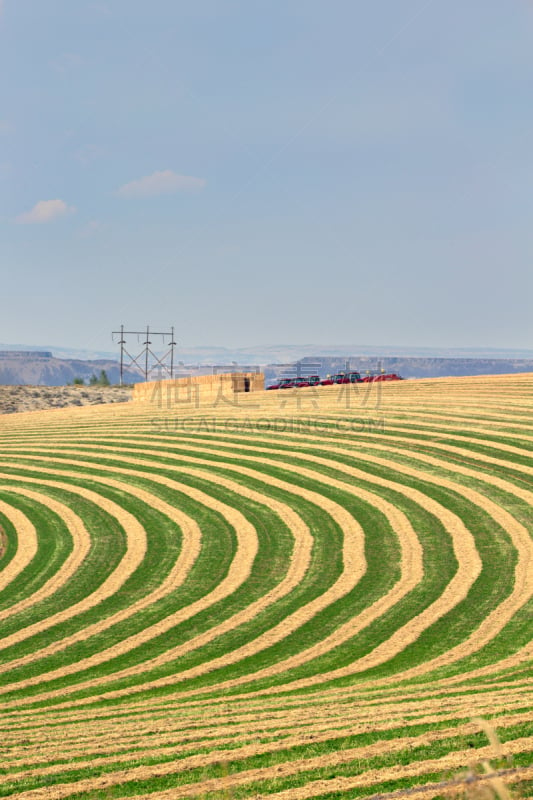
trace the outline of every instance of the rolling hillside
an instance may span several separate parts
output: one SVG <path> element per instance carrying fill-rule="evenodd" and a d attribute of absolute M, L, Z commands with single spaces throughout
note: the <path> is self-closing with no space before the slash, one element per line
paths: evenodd
<path fill-rule="evenodd" d="M 533 621 L 533 374 L 328 387 L 222 397 L 213 405 L 129 403 L 7 415 L 0 418 L 0 796 L 37 800 L 127 798 L 150 800 L 245 798 L 296 800 L 335 798 L 528 797 L 533 793 Z"/>

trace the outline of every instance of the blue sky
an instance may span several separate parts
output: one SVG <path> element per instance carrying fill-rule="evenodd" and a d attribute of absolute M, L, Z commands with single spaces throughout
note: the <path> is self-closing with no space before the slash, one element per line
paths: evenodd
<path fill-rule="evenodd" d="M 532 279 L 533 3 L 528 1 L 329 0 L 197 0 L 193 3 L 163 0 L 0 0 L 0 258 L 4 299 L 0 341 L 110 349 L 110 333 L 123 323 L 131 328 L 175 326 L 178 340 L 186 345 L 248 346 L 270 343 L 355 343 L 414 346 L 533 347 L 531 316 Z"/>

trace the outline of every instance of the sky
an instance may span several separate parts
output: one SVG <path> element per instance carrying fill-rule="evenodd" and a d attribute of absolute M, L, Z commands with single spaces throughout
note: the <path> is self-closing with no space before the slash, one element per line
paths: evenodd
<path fill-rule="evenodd" d="M 151 0 L 0 0 L 0 261 L 3 295 L 0 341 L 110 349 L 113 329 L 174 328 L 183 346 L 344 343 L 395 346 L 532 348 L 533 178 L 533 0 L 327 0 Z"/>

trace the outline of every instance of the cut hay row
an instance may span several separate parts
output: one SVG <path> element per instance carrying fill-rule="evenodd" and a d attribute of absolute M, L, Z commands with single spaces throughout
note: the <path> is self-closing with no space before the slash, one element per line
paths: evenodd
<path fill-rule="evenodd" d="M 19 510 L 0 500 L 0 511 L 11 523 L 16 532 L 17 540 L 17 548 L 13 558 L 0 570 L 0 592 L 19 576 L 34 558 L 38 548 L 37 533 L 35 527 L 27 517 Z M 7 550 L 7 546 L 2 542 L 2 548 Z"/>
<path fill-rule="evenodd" d="M 309 748 L 309 742 L 312 738 L 314 748 L 339 738 L 339 731 L 335 729 L 319 733 L 312 730 L 302 735 L 290 735 L 283 740 L 249 744 L 224 750 L 212 743 L 213 752 L 188 755 L 178 746 L 170 747 L 170 755 L 180 755 L 180 771 L 185 772 L 189 769 L 216 764 L 222 758 L 238 759 L 244 761 L 266 754 L 272 755 L 298 748 Z M 427 744 L 460 736 L 476 735 L 479 730 L 479 723 L 471 721 L 466 723 L 432 730 L 422 734 L 413 736 L 407 733 L 390 741 L 379 741 L 365 748 L 367 756 L 371 754 L 377 756 L 403 749 Z M 14 782 L 59 773 L 68 774 L 68 768 L 64 763 L 37 769 L 10 772 L 10 780 Z M 312 769 L 321 766 L 320 762 L 338 763 L 342 760 L 346 762 L 353 760 L 354 754 L 353 749 L 344 747 L 341 755 L 335 752 L 321 755 L 315 761 L 308 759 L 303 762 L 304 769 Z M 531 721 L 533 714 L 504 715 L 499 720 L 502 727 L 515 725 Z M 175 773 L 175 764 L 171 761 L 158 766 L 159 772 Z M 130 778 L 134 778 L 136 774 L 144 776 L 147 767 L 130 767 Z M 124 776 L 111 772 L 106 773 L 108 785 Z M 140 761 L 145 758 L 148 762 L 151 752 L 147 751 L 143 753 L 135 753 L 135 760 Z M 118 762 L 109 760 L 99 759 L 100 767 L 108 766 Z M 76 770 L 94 764 L 89 761 L 76 764 Z M 131 761 L 133 756 L 129 755 L 117 761 Z M 301 760 L 297 766 L 302 766 Z"/>
<path fill-rule="evenodd" d="M 53 673 L 47 673 L 46 678 L 51 679 L 84 669 L 105 659 L 110 659 L 155 637 L 212 605 L 236 590 L 248 578 L 257 550 L 257 542 L 255 534 L 239 512 L 233 509 L 233 518 L 237 517 L 238 545 L 237 554 L 226 579 L 220 583 L 216 590 L 193 605 L 171 615 L 153 628 L 145 628 L 141 633 L 109 649 L 68 667 L 62 667 Z M 264 503 L 274 510 L 286 521 L 294 536 L 294 548 L 290 566 L 285 577 L 276 588 L 265 595 L 251 607 L 194 639 L 159 658 L 144 663 L 138 668 L 114 673 L 114 679 L 145 670 L 161 662 L 202 645 L 257 613 L 288 593 L 300 582 L 306 572 L 310 558 L 311 540 L 307 528 L 297 516 L 282 504 L 266 499 L 255 492 L 242 490 L 241 494 Z M 24 686 L 36 684 L 42 679 L 37 678 L 23 682 Z M 233 482 L 218 480 L 219 484 L 223 482 L 230 490 L 236 488 Z M 347 547 L 348 560 L 352 560 L 353 541 Z M 183 486 L 175 482 L 162 480 L 166 485 Z M 107 484 L 117 483 L 111 478 L 105 478 Z M 96 680 L 82 686 L 98 684 Z M 3 691 L 11 689 L 9 683 Z"/>
<path fill-rule="evenodd" d="M 175 739 L 173 749 L 155 742 L 162 763 L 159 767 L 154 766 L 154 749 L 150 749 L 144 756 L 147 761 L 146 767 L 135 767 L 143 758 L 143 753 L 135 750 L 129 755 L 129 769 L 123 770 L 128 764 L 128 755 L 115 759 L 108 757 L 105 762 L 101 760 L 103 736 L 108 750 L 123 751 L 122 741 L 109 742 L 105 730 L 93 740 L 100 743 L 99 752 L 92 764 L 70 755 L 56 757 L 57 767 L 41 769 L 37 766 L 24 772 L 12 768 L 5 777 L 6 785 L 18 792 L 27 783 L 38 783 L 42 777 L 48 785 L 51 775 L 61 776 L 61 783 L 66 797 L 75 789 L 119 785 L 123 782 L 150 780 L 165 775 L 178 786 L 187 780 L 188 773 L 196 762 L 184 760 L 193 748 L 184 748 L 180 738 Z M 349 746 L 363 740 L 356 721 L 348 719 L 343 728 L 326 731 L 321 735 L 314 726 L 304 733 L 301 740 L 286 737 L 281 743 L 273 728 L 270 745 L 260 745 L 266 739 L 263 731 L 258 739 L 251 733 L 248 738 L 249 743 L 240 748 L 230 741 L 217 743 L 207 739 L 210 755 L 202 755 L 201 742 L 197 744 L 196 768 L 201 764 L 204 772 L 212 765 L 215 769 L 226 759 L 235 765 L 243 760 L 238 772 L 243 772 L 261 757 L 270 761 L 276 755 L 277 765 L 271 772 L 278 777 L 287 754 L 291 763 L 298 747 L 300 758 L 299 770 L 312 771 L 314 753 L 323 746 L 330 755 L 321 756 L 320 765 L 338 766 L 343 757 L 348 766 L 352 760 L 364 757 L 363 753 L 346 752 Z M 412 748 L 415 740 L 405 738 L 419 731 L 422 727 L 434 732 L 433 737 L 456 740 L 459 727 L 472 745 L 480 739 L 475 734 L 477 723 L 459 722 L 452 727 L 427 725 L 427 720 L 421 715 L 418 723 L 406 724 L 396 730 L 378 725 L 367 727 L 371 732 L 371 740 L 377 740 L 376 755 L 381 752 L 381 759 L 389 760 L 405 744 L 416 761 Z M 531 722 L 531 711 L 520 714 L 501 715 L 498 721 L 500 735 Z M 98 770 L 99 777 L 80 784 L 79 779 L 80 770 L 87 772 L 92 767 L 93 771 Z M 113 769 L 113 764 L 122 765 L 118 771 Z M 88 743 L 85 741 L 83 753 L 87 753 Z M 247 773 L 245 779 L 258 778 Z M 509 755 L 509 749 L 504 746 L 503 752 Z M 270 769 L 265 769 L 267 779 Z M 54 791 L 63 790 L 56 786 Z M 517 747 L 519 753 L 522 742 Z M 230 750 L 223 748 L 229 744 Z M 340 758 L 335 756 L 340 751 Z"/>
<path fill-rule="evenodd" d="M 357 495 L 367 500 L 373 501 L 388 518 L 401 543 L 402 549 L 402 556 L 401 560 L 402 576 L 390 594 L 369 609 L 367 614 L 363 613 L 356 624 L 360 628 L 392 604 L 421 580 L 422 571 L 421 550 L 415 534 L 407 518 L 390 504 L 362 490 L 356 490 Z M 334 586 L 320 598 L 294 614 L 292 621 L 286 618 L 279 627 L 278 637 L 286 634 L 297 625 L 301 625 L 323 607 L 352 590 L 364 572 L 365 558 L 362 549 L 361 529 L 358 527 L 355 535 L 345 541 L 344 550 L 344 572 Z M 354 523 L 353 519 L 346 516 L 340 516 L 340 510 L 330 503 L 329 509 L 333 516 L 337 515 L 337 521 L 348 534 Z M 309 559 L 309 552 L 303 555 L 300 548 L 296 560 L 301 566 L 305 566 Z M 276 633 L 272 629 L 267 632 L 265 645 L 275 642 Z M 142 463 L 134 459 L 128 459 L 127 465 Z M 101 469 L 116 471 L 116 468 L 101 465 Z M 174 657 L 180 653 L 173 651 L 165 656 Z M 289 581 L 293 585 L 298 582 L 298 577 Z M 353 490 L 340 482 L 336 482 L 339 486 Z M 131 474 L 140 475 L 139 471 L 130 470 Z M 75 463 L 80 464 L 69 459 L 69 467 Z M 217 634 L 217 626 L 212 630 L 212 634 Z M 344 639 L 349 636 L 351 632 L 345 632 Z M 283 488 L 289 490 L 289 486 L 283 483 Z M 188 647 L 192 648 L 195 643 L 189 642 Z M 246 614 L 250 615 L 252 610 L 248 609 Z M 279 587 L 276 593 L 281 596 Z M 304 493 L 308 498 L 310 493 Z M 254 647 L 260 646 L 257 642 Z"/>
<path fill-rule="evenodd" d="M 476 447 L 481 446 L 485 451 L 490 447 L 500 459 L 509 454 L 520 457 L 523 462 L 529 461 L 529 466 L 533 467 L 532 449 L 524 449 L 524 445 L 529 441 L 533 441 L 533 437 L 524 435 L 517 437 L 522 442 L 520 447 L 490 436 L 491 432 L 486 429 L 480 429 L 478 437 L 459 435 L 455 424 L 448 429 L 436 431 L 432 428 L 431 447 L 447 451 L 461 453 L 469 445 L 471 453 L 476 453 Z M 380 432 L 380 439 L 389 443 L 403 442 L 410 447 L 427 446 L 427 439 L 424 435 L 412 436 L 415 430 L 412 425 L 394 426 L 392 417 L 387 418 L 387 429 Z M 322 426 L 320 431 L 321 437 L 343 433 L 343 428 L 336 427 L 336 422 L 347 424 L 344 414 L 331 418 L 323 416 L 318 420 L 313 417 L 305 417 L 300 421 L 301 427 L 300 433 L 306 435 L 306 425 L 319 421 Z M 117 432 L 116 425 L 114 430 L 99 429 L 98 438 L 105 437 L 104 442 L 112 447 L 114 442 L 121 444 L 123 440 L 131 437 L 131 427 L 124 433 Z M 144 432 L 152 442 L 157 441 L 166 442 L 169 437 L 157 430 Z M 92 443 L 95 432 L 76 437 L 80 445 Z M 364 443 L 373 438 L 363 430 L 358 432 L 357 439 L 358 443 Z M 42 437 L 26 437 L 25 442 L 28 446 L 37 445 Z M 192 416 L 181 422 L 189 422 L 192 427 L 203 420 Z M 53 443 L 60 447 L 64 437 L 53 434 Z M 490 463 L 499 463 L 484 451 L 480 454 L 487 458 Z M 208 432 L 212 421 L 208 419 L 204 429 L 200 432 Z M 224 430 L 216 432 L 218 437 L 223 437 Z M 185 424 L 179 432 L 187 431 Z M 225 435 L 231 440 L 233 436 L 229 433 Z M 523 466 L 514 459 L 518 467 Z M 256 432 L 261 435 L 261 428 Z M 177 433 L 171 429 L 170 433 Z M 6 452 L 10 449 L 7 445 Z"/>
<path fill-rule="evenodd" d="M 39 656 L 46 656 L 73 643 L 89 637 L 124 620 L 174 591 L 183 583 L 198 556 L 200 546 L 201 532 L 198 524 L 187 515 L 152 494 L 137 488 L 133 490 L 122 483 L 107 477 L 104 483 L 119 489 L 133 491 L 137 497 L 166 515 L 180 526 L 184 534 L 181 551 L 177 560 L 166 579 L 156 590 L 124 609 L 99 622 L 85 628 L 70 637 L 61 640 L 40 651 Z M 191 615 L 235 590 L 248 575 L 257 550 L 257 538 L 255 530 L 240 512 L 201 492 L 190 489 L 189 493 L 195 500 L 219 512 L 237 532 L 238 543 L 235 558 L 226 579 L 218 585 L 215 591 L 197 603 L 194 609 L 189 608 L 186 613 Z M 30 657 L 9 662 L 0 670 L 5 671 L 28 661 L 35 661 L 36 654 L 34 651 Z M 175 482 L 170 482 L 173 487 L 182 491 L 189 488 Z M 175 624 L 178 620 L 175 615 L 170 624 Z M 92 481 L 102 480 L 93 475 Z M 186 618 L 186 614 L 181 611 L 181 617 Z M 139 637 L 147 635 L 144 631 Z"/>
<path fill-rule="evenodd" d="M 523 550 L 522 557 L 519 563 L 521 567 L 517 574 L 518 579 L 517 581 L 518 585 L 515 591 L 515 601 L 517 597 L 521 600 L 523 596 L 527 599 L 528 594 L 524 591 L 524 582 L 527 578 L 529 560 L 531 555 L 530 551 L 531 543 L 527 536 L 527 531 L 525 538 L 523 529 L 516 526 L 512 518 L 505 515 L 505 513 L 489 500 L 485 499 L 480 500 L 480 496 L 473 493 L 469 490 L 464 489 L 460 491 L 474 501 L 479 503 L 481 507 L 490 507 L 494 518 L 499 518 L 499 522 L 506 527 L 518 537 L 518 541 L 522 540 L 521 545 Z M 498 618 L 500 624 L 504 618 L 502 615 L 503 609 L 498 608 L 493 616 Z M 361 472 L 345 467 L 338 467 L 351 474 L 361 474 Z M 450 595 L 456 595 L 456 591 L 453 585 L 448 588 Z M 160 454 L 167 459 L 173 455 L 164 452 Z M 313 457 L 309 457 L 322 463 L 326 460 Z M 491 620 L 487 620 L 484 628 L 489 628 Z M 467 563 L 467 571 L 472 572 L 472 566 Z M 241 455 L 241 459 L 247 459 L 252 458 L 249 456 Z M 197 452 L 201 452 L 203 448 L 197 447 Z M 459 537 L 464 539 L 464 534 L 460 534 Z M 410 474 L 416 474 L 412 470 Z M 526 590 L 530 592 L 530 588 Z M 518 548 L 520 552 L 520 545 Z"/>
<path fill-rule="evenodd" d="M 304 719 L 301 708 L 275 714 L 242 715 L 233 719 L 230 730 L 228 718 L 210 724 L 200 716 L 177 721 L 159 717 L 156 730 L 153 716 L 135 724 L 127 719 L 123 720 L 119 734 L 115 725 L 102 723 L 64 724 L 57 730 L 33 727 L 30 734 L 41 738 L 38 754 L 28 748 L 36 746 L 28 735 L 21 746 L 8 731 L 4 735 L 4 745 L 10 748 L 9 758 L 3 759 L 3 768 L 12 776 L 22 769 L 42 769 L 48 772 L 64 771 L 70 760 L 76 760 L 76 767 L 80 767 L 80 744 L 84 745 L 82 760 L 93 766 L 153 758 L 154 748 L 165 748 L 181 755 L 198 751 L 208 742 L 211 753 L 229 746 L 235 748 L 246 745 L 252 739 L 278 744 L 283 733 L 283 746 L 288 747 L 290 742 L 304 744 L 324 742 L 346 734 L 359 735 L 379 732 L 385 737 L 392 731 L 415 729 L 422 726 L 436 730 L 455 729 L 460 719 L 472 712 L 472 706 L 455 704 L 453 711 L 439 710 L 426 702 L 423 710 L 418 707 L 400 711 L 397 707 L 388 707 L 386 716 L 381 708 L 361 710 L 345 706 L 341 716 L 339 707 L 315 707 L 313 719 Z M 476 703 L 476 715 L 498 715 L 499 726 L 532 722 L 533 711 L 524 709 L 524 694 L 505 696 L 494 692 Z M 96 740 L 105 737 L 106 751 L 96 746 Z M 110 749 L 116 750 L 112 757 L 108 753 Z M 415 721 L 409 719 L 415 710 Z M 41 741 L 46 730 L 46 742 Z"/>
<path fill-rule="evenodd" d="M 418 779 L 462 767 L 473 757 L 469 748 L 458 749 L 472 733 L 474 725 L 462 729 L 429 733 L 415 737 L 403 736 L 388 742 L 336 749 L 323 755 L 308 755 L 302 758 L 287 758 L 272 766 L 253 766 L 265 756 L 260 745 L 252 744 L 241 752 L 242 759 L 238 770 L 226 773 L 220 769 L 221 762 L 236 766 L 232 758 L 240 755 L 231 750 L 219 751 L 215 763 L 210 755 L 189 756 L 179 759 L 181 770 L 171 761 L 155 766 L 147 765 L 103 773 L 94 778 L 79 778 L 73 783 L 57 783 L 54 787 L 54 798 L 67 798 L 75 787 L 77 797 L 94 797 L 94 792 L 105 792 L 117 786 L 136 786 L 136 797 L 152 798 L 157 797 L 166 798 L 206 796 L 224 790 L 238 793 L 239 787 L 246 787 L 246 793 L 266 793 L 270 796 L 313 797 L 361 786 L 375 787 L 380 784 L 408 777 Z M 505 744 L 508 756 L 529 756 L 533 751 L 533 737 L 521 737 Z M 35 800 L 49 796 L 48 780 L 50 772 L 40 776 L 33 776 L 35 783 L 42 777 L 43 787 L 19 791 L 16 796 L 24 800 Z M 490 745 L 477 748 L 477 755 L 481 762 L 494 757 L 494 748 Z M 171 789 L 157 791 L 153 789 L 154 783 L 166 779 L 174 784 Z M 353 763 L 368 762 L 372 768 L 353 775 Z M 279 755 L 277 748 L 269 748 L 267 758 L 271 761 L 274 754 Z M 219 775 L 208 778 L 202 777 L 210 768 Z M 426 758 L 432 752 L 436 752 L 438 757 Z M 407 753 L 410 761 L 407 765 L 403 760 Z M 142 792 L 143 787 L 150 791 Z"/>
<path fill-rule="evenodd" d="M 405 411 L 401 406 L 381 405 L 372 406 L 358 405 L 327 404 L 327 413 L 323 413 L 319 401 L 325 398 L 317 398 L 316 403 L 309 403 L 303 406 L 295 400 L 293 404 L 287 402 L 284 407 L 267 404 L 268 414 L 264 417 L 264 421 L 279 419 L 286 417 L 295 411 L 303 418 L 318 416 L 325 424 L 329 420 L 336 420 L 346 415 L 355 416 L 359 413 L 386 413 L 389 421 L 400 431 L 405 428 L 425 431 L 429 428 L 435 434 L 444 434 L 452 432 L 490 438 L 507 435 L 512 439 L 531 441 L 531 430 L 527 413 L 517 419 L 516 415 L 506 418 L 503 412 L 496 418 L 492 415 L 479 417 L 479 422 L 486 422 L 481 425 L 473 424 L 473 418 L 466 408 L 463 413 L 459 407 L 447 406 L 444 413 L 435 413 L 430 409 L 413 414 L 411 409 Z M 80 428 L 63 419 L 61 425 L 52 425 L 53 418 L 30 433 L 27 428 L 20 430 L 15 426 L 13 431 L 22 442 L 45 436 L 69 436 L 75 429 L 77 436 L 90 436 L 96 431 L 103 434 L 123 434 L 132 429 L 127 420 L 119 417 L 111 423 L 102 420 L 101 424 L 93 423 Z M 210 409 L 197 409 L 186 407 L 165 415 L 165 409 L 154 408 L 152 416 L 139 414 L 137 426 L 145 425 L 147 433 L 157 434 L 158 430 L 169 426 L 180 417 L 193 417 L 199 413 L 212 419 L 217 418 L 226 422 L 228 426 L 238 418 L 218 407 Z M 263 419 L 263 413 L 255 413 L 256 418 Z M 246 413 L 252 413 L 256 409 L 250 408 Z M 235 411 L 239 413 L 241 406 Z"/>
<path fill-rule="evenodd" d="M 0 521 L 3 531 L 0 570 L 0 795 L 22 798 L 210 798 L 435 797 L 462 790 L 467 769 L 494 795 L 497 786 L 517 797 L 527 795 L 533 749 L 531 618 L 533 613 L 532 446 L 533 375 L 405 382 L 360 396 L 360 407 L 350 408 L 341 387 L 327 387 L 313 395 L 264 393 L 215 406 L 166 408 L 149 403 L 13 415 L 0 419 Z"/>
<path fill-rule="evenodd" d="M 20 612 L 33 607 L 52 595 L 65 583 L 74 576 L 85 559 L 90 548 L 90 537 L 82 519 L 66 505 L 44 495 L 29 488 L 21 489 L 15 486 L 9 486 L 8 492 L 21 495 L 44 505 L 64 521 L 72 540 L 72 552 L 57 572 L 36 591 L 23 599 L 0 612 L 0 620 L 12 617 Z M 20 551 L 24 559 L 25 568 L 37 554 L 35 527 L 21 514 L 19 518 L 21 523 L 17 529 L 20 546 L 17 550 L 17 556 Z M 9 646 L 9 640 L 4 636 L 1 641 L 0 646 Z M 32 557 L 28 559 L 27 546 L 30 551 Z M 10 564 L 15 564 L 18 560 L 16 556 Z M 72 611 L 68 609 L 63 613 L 69 615 Z M 0 473 L 0 480 L 4 477 Z"/>
<path fill-rule="evenodd" d="M 50 616 L 45 620 L 26 627 L 9 637 L 4 637 L 0 643 L 1 648 L 6 648 L 14 643 L 52 626 L 57 625 L 113 596 L 132 574 L 143 559 L 146 548 L 146 535 L 144 529 L 135 518 L 121 507 L 90 490 L 79 487 L 74 488 L 59 481 L 43 481 L 43 483 L 61 489 L 68 489 L 101 507 L 120 522 L 126 534 L 126 551 L 118 566 L 103 582 L 97 589 L 82 600 Z M 90 537 L 82 520 L 68 507 L 49 498 L 45 498 L 28 488 L 10 487 L 10 491 L 19 492 L 28 498 L 38 499 L 55 512 L 66 522 L 73 539 L 73 549 L 72 558 L 68 559 L 63 568 L 39 592 L 8 610 L 15 613 L 48 597 L 70 580 L 86 558 L 90 548 Z M 20 475 L 18 481 L 34 483 L 33 479 Z M 12 476 L 0 474 L 0 479 Z"/>
<path fill-rule="evenodd" d="M 415 584 L 419 580 L 421 567 L 421 564 L 418 558 L 417 563 L 416 575 Z M 289 626 L 286 619 L 281 627 L 281 631 L 282 631 Z M 346 559 L 349 566 L 352 566 L 353 558 Z M 301 624 L 301 619 L 303 615 L 301 611 L 297 616 Z M 376 614 L 375 610 L 372 607 L 370 610 L 371 616 Z M 270 631 L 267 638 L 272 638 L 272 631 Z M 338 585 L 335 589 L 335 593 L 338 594 Z M 415 544 L 414 536 L 411 545 Z M 346 633 L 344 639 L 350 633 Z M 321 603 L 325 602 L 322 598 Z M 405 523 L 404 519 L 401 521 Z M 348 588 L 352 588 L 350 585 Z M 363 623 L 359 623 L 360 626 Z M 209 665 L 212 667 L 212 663 Z"/>
<path fill-rule="evenodd" d="M 370 719 L 377 723 L 392 720 L 392 715 L 405 719 L 432 711 L 441 715 L 453 707 L 455 713 L 467 713 L 474 703 L 477 708 L 486 703 L 500 705 L 527 704 L 532 683 L 531 679 L 514 679 L 486 685 L 482 682 L 475 683 L 475 690 L 469 693 L 465 684 L 461 687 L 421 688 L 417 683 L 392 692 L 375 689 L 371 692 L 357 685 L 343 688 L 319 689 L 304 695 L 294 694 L 287 696 L 251 697 L 244 695 L 232 699 L 230 706 L 226 706 L 223 696 L 209 701 L 204 698 L 184 704 L 178 695 L 164 695 L 139 701 L 136 697 L 120 704 L 100 704 L 97 714 L 89 720 L 86 707 L 46 709 L 42 715 L 35 709 L 20 709 L 5 714 L 3 730 L 11 734 L 10 721 L 16 720 L 18 729 L 37 730 L 37 718 L 44 727 L 65 730 L 67 725 L 82 726 L 84 733 L 93 730 L 104 731 L 109 724 L 114 728 L 117 718 L 122 719 L 121 732 L 125 727 L 146 724 L 149 728 L 166 729 L 167 725 L 185 732 L 188 725 L 193 731 L 214 725 L 206 711 L 216 711 L 217 724 L 234 725 L 256 721 L 261 724 L 272 720 L 288 724 L 301 714 L 302 707 L 313 710 L 312 717 L 302 717 L 309 725 L 313 720 L 338 716 L 341 720 L 355 708 L 361 722 Z"/>
<path fill-rule="evenodd" d="M 252 722 L 248 731 L 243 726 L 236 734 L 227 726 L 225 737 L 221 733 L 223 729 L 213 731 L 206 726 L 206 719 L 198 719 L 198 728 L 193 728 L 190 720 L 186 740 L 177 729 L 163 738 L 155 725 L 145 725 L 139 738 L 132 740 L 131 735 L 109 737 L 113 730 L 89 725 L 89 732 L 70 727 L 64 730 L 65 737 L 86 733 L 77 748 L 62 749 L 60 739 L 55 748 L 47 747 L 41 750 L 27 742 L 24 746 L 12 750 L 12 757 L 5 763 L 6 779 L 13 783 L 53 774 L 61 775 L 73 783 L 79 770 L 103 771 L 107 774 L 143 764 L 147 767 L 156 763 L 155 752 L 162 767 L 168 774 L 185 772 L 187 768 L 184 758 L 200 758 L 204 765 L 217 763 L 231 750 L 230 758 L 236 762 L 261 754 L 282 763 L 286 754 L 294 750 L 334 752 L 337 744 L 342 743 L 341 749 L 358 744 L 378 742 L 386 753 L 390 744 L 409 736 L 422 736 L 428 733 L 448 739 L 460 734 L 478 736 L 483 727 L 477 720 L 471 721 L 472 708 L 438 715 L 421 713 L 413 720 L 392 711 L 396 718 L 360 721 L 352 708 L 345 720 L 336 707 L 337 714 L 323 720 L 309 720 L 307 725 L 302 724 L 302 714 L 282 722 L 272 720 Z M 525 730 L 531 723 L 532 711 L 496 704 L 492 711 L 488 701 L 484 704 L 475 704 L 475 713 L 498 714 L 498 732 L 505 737 L 514 730 Z M 503 745 L 498 748 L 504 753 Z"/>
<path fill-rule="evenodd" d="M 413 490 L 404 489 L 405 494 L 415 499 L 423 506 L 445 521 L 454 542 L 459 564 L 459 570 L 446 591 L 447 596 L 441 598 L 440 605 L 446 610 L 450 603 L 449 597 L 456 603 L 461 597 L 461 588 L 466 580 L 467 586 L 462 590 L 464 594 L 479 572 L 480 566 L 472 539 L 460 520 L 445 511 L 427 497 Z M 400 589 L 380 602 L 377 607 L 372 606 L 359 616 L 355 621 L 351 621 L 330 637 L 330 641 L 316 646 L 305 656 L 311 659 L 314 649 L 319 655 L 328 645 L 333 646 L 355 634 L 362 627 L 384 611 L 405 593 L 406 587 L 404 584 Z M 420 581 L 422 567 L 418 544 L 411 529 L 408 545 L 408 568 L 404 570 L 405 580 L 410 589 Z M 353 492 L 354 488 L 330 478 L 328 483 Z M 355 492 L 371 502 L 375 496 L 360 489 Z M 302 474 L 312 475 L 311 471 L 298 467 L 296 471 Z M 399 521 L 405 529 L 410 527 L 404 516 Z M 396 525 L 397 534 L 402 538 L 402 528 Z M 393 516 L 394 509 L 390 505 L 385 509 Z M 301 663 L 302 657 L 296 657 L 292 663 Z M 160 457 L 170 458 L 171 454 L 163 452 Z M 374 479 L 379 484 L 387 484 L 386 480 Z M 412 564 L 412 554 L 416 551 L 415 565 Z M 278 666 L 278 671 L 290 665 L 282 664 Z M 348 474 L 355 474 L 355 471 L 345 467 Z M 195 462 L 206 463 L 201 459 L 193 458 Z M 231 467 L 242 473 L 242 467 Z M 419 624 L 424 625 L 424 619 L 418 619 Z M 438 608 L 433 613 L 444 613 Z M 293 469 L 286 464 L 284 469 Z M 197 448 L 197 452 L 202 452 L 202 448 Z M 402 631 L 399 638 L 404 639 Z M 251 458 L 244 455 L 240 458 Z"/>

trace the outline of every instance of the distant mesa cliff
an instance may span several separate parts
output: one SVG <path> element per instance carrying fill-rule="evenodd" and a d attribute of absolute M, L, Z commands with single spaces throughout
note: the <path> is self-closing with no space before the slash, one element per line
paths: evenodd
<path fill-rule="evenodd" d="M 30 358 L 35 359 L 49 359 L 54 357 L 51 351 L 28 351 L 6 350 L 4 351 L 0 351 L 0 359 L 26 359 Z"/>
<path fill-rule="evenodd" d="M 348 370 L 356 370 L 363 374 L 380 372 L 397 373 L 406 378 L 417 378 L 518 373 L 523 372 L 533 372 L 533 358 L 478 358 L 408 357 L 382 357 L 356 354 L 348 358 L 339 356 L 326 356 L 306 357 L 296 361 L 261 366 L 267 383 L 278 377 L 289 375 L 318 373 L 322 376 Z M 49 351 L 0 350 L 0 384 L 9 385 L 63 386 L 79 377 L 88 381 L 93 374 L 98 376 L 103 369 L 112 384 L 118 384 L 120 375 L 118 361 L 108 358 L 86 360 L 71 358 L 57 358 Z M 258 371 L 260 366 L 244 366 L 236 363 L 229 364 L 191 365 L 178 364 L 175 368 L 175 376 L 179 377 L 237 371 Z M 124 370 L 124 383 L 137 383 L 145 380 L 141 370 L 129 368 Z"/>
<path fill-rule="evenodd" d="M 286 375 L 298 373 L 304 375 L 316 372 L 321 375 L 353 370 L 359 371 L 363 375 L 369 372 L 375 374 L 383 371 L 387 373 L 396 373 L 406 378 L 456 377 L 463 376 L 506 374 L 533 372 L 533 359 L 475 358 L 407 357 L 374 357 L 354 355 L 348 359 L 337 357 L 307 357 L 290 364 L 270 364 L 264 370 L 267 381 Z"/>
<path fill-rule="evenodd" d="M 94 374 L 98 376 L 101 370 L 105 371 L 111 383 L 118 383 L 120 375 L 119 362 L 108 359 L 82 360 L 78 359 L 56 359 L 50 351 L 0 351 L 0 385 L 21 385 L 62 386 L 73 381 L 77 377 L 87 380 Z M 127 368 L 124 372 L 124 383 L 134 383 L 142 380 L 141 372 Z"/>

